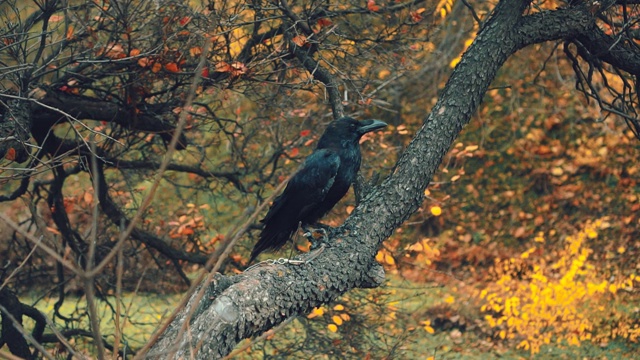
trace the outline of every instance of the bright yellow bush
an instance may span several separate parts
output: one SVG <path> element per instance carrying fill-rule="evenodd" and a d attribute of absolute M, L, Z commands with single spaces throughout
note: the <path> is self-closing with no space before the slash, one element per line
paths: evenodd
<path fill-rule="evenodd" d="M 634 275 L 616 280 L 607 280 L 599 273 L 597 267 L 588 259 L 592 252 L 587 243 L 598 237 L 598 230 L 608 225 L 605 220 L 600 220 L 587 223 L 578 234 L 566 238 L 564 247 L 554 258 L 554 262 L 548 262 L 540 255 L 542 248 L 532 247 L 517 257 L 502 261 L 497 259 L 494 268 L 495 280 L 478 295 L 485 302 L 481 309 L 485 313 L 486 324 L 495 329 L 496 336 L 502 339 L 511 339 L 519 342 L 518 347 L 534 354 L 539 352 L 542 345 L 554 342 L 578 346 L 583 341 L 605 341 L 620 337 L 636 343 L 640 336 L 640 326 L 618 310 L 622 305 L 619 294 L 621 290 L 631 290 L 638 278 Z M 544 243 L 543 234 L 536 236 L 536 243 Z"/>

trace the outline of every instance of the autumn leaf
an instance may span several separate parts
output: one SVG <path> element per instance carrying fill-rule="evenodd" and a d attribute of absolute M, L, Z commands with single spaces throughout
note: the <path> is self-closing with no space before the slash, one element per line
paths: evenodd
<path fill-rule="evenodd" d="M 328 26 L 332 24 L 332 21 L 329 19 L 325 18 L 321 18 L 317 20 L 317 22 L 320 27 L 324 27 Z"/>
<path fill-rule="evenodd" d="M 433 206 L 432 208 L 431 206 L 430 212 L 435 216 L 440 216 L 442 214 L 442 210 L 440 206 Z"/>
<path fill-rule="evenodd" d="M 172 62 L 165 65 L 165 70 L 170 71 L 168 72 L 176 73 L 179 71 L 178 67 L 179 66 L 175 63 Z"/>
<path fill-rule="evenodd" d="M 389 254 L 385 254 L 384 257 L 384 261 L 389 265 L 395 265 L 395 259 Z"/>
<path fill-rule="evenodd" d="M 413 22 L 416 23 L 420 22 L 423 18 L 420 13 L 416 11 L 412 11 L 411 13 L 410 11 L 410 16 Z"/>
<path fill-rule="evenodd" d="M 185 16 L 186 17 L 182 17 L 179 21 L 179 23 L 181 26 L 185 26 L 191 21 L 191 17 Z"/>
<path fill-rule="evenodd" d="M 367 6 L 368 10 L 373 11 L 371 12 L 376 12 L 380 10 L 380 8 L 379 6 L 375 4 L 375 0 L 368 0 L 367 2 Z"/>
<path fill-rule="evenodd" d="M 162 67 L 161 64 L 156 62 L 152 67 L 151 71 L 154 73 L 156 73 L 160 71 Z"/>
<path fill-rule="evenodd" d="M 248 69 L 243 63 L 239 62 L 234 62 L 230 64 L 223 61 L 217 64 L 216 65 L 216 71 L 221 72 L 226 72 L 230 73 L 234 76 L 238 76 L 244 74 L 248 72 Z"/>
<path fill-rule="evenodd" d="M 292 149 L 291 150 L 289 154 L 292 157 L 296 157 L 299 153 L 299 148 L 296 147 Z"/>
<path fill-rule="evenodd" d="M 73 39 L 74 37 L 74 27 L 71 25 L 70 25 L 67 30 L 66 35 L 66 40 L 69 41 Z"/>
<path fill-rule="evenodd" d="M 137 56 L 142 52 L 138 49 L 132 49 L 129 54 L 129 55 L 133 57 L 133 56 Z"/>
<path fill-rule="evenodd" d="M 145 67 L 149 66 L 149 65 L 151 62 L 148 57 L 139 58 L 137 62 L 139 66 L 144 68 Z M 155 72 L 157 72 L 156 70 Z"/>
<path fill-rule="evenodd" d="M 302 137 L 305 137 L 309 135 L 310 135 L 311 131 L 312 130 L 307 129 L 306 130 L 302 130 L 300 133 L 301 138 Z"/>
<path fill-rule="evenodd" d="M 8 149 L 5 155 L 5 157 L 7 160 L 14 161 L 16 158 L 16 150 L 12 147 Z"/>
<path fill-rule="evenodd" d="M 302 35 L 296 35 L 292 40 L 297 46 L 302 47 L 309 44 L 308 43 L 306 36 Z"/>
<path fill-rule="evenodd" d="M 202 48 L 198 46 L 190 48 L 189 52 L 192 57 L 196 57 L 202 54 Z"/>

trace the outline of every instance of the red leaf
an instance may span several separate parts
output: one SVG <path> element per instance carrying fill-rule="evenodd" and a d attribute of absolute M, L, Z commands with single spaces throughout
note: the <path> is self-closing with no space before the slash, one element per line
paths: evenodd
<path fill-rule="evenodd" d="M 172 62 L 165 65 L 165 69 L 170 72 L 175 73 L 177 73 L 179 70 L 177 64 Z"/>
<path fill-rule="evenodd" d="M 201 75 L 202 77 L 207 78 L 209 77 L 209 71 L 208 67 L 204 67 L 202 70 Z"/>
<path fill-rule="evenodd" d="M 186 16 L 184 17 L 179 20 L 179 24 L 182 26 L 184 26 L 188 24 L 191 20 L 191 17 L 188 17 Z"/>
<path fill-rule="evenodd" d="M 300 135 L 301 137 L 305 137 L 309 135 L 311 131 L 308 129 L 304 130 L 303 129 L 300 133 Z"/>
<path fill-rule="evenodd" d="M 290 156 L 292 157 L 296 157 L 299 153 L 299 149 L 296 147 L 297 148 L 293 148 L 290 152 Z"/>
<path fill-rule="evenodd" d="M 367 3 L 367 7 L 370 11 L 375 12 L 379 11 L 380 9 L 380 7 L 379 6 L 375 4 L 375 0 L 368 0 Z"/>
<path fill-rule="evenodd" d="M 5 157 L 7 160 L 14 161 L 16 158 L 16 150 L 12 147 L 8 149 L 5 155 Z"/>
<path fill-rule="evenodd" d="M 332 24 L 331 20 L 330 20 L 326 18 L 321 18 L 317 20 L 318 25 L 322 27 L 328 26 Z"/>

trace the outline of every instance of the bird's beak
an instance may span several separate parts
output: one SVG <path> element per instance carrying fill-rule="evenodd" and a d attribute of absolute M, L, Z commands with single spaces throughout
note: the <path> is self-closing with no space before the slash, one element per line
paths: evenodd
<path fill-rule="evenodd" d="M 369 132 L 377 130 L 383 128 L 387 126 L 387 123 L 383 122 L 383 121 L 371 119 L 372 120 L 366 120 L 361 122 L 358 131 L 361 135 L 363 135 Z"/>

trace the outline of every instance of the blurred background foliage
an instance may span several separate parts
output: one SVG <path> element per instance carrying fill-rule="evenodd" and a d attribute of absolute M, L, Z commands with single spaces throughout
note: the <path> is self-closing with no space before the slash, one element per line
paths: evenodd
<path fill-rule="evenodd" d="M 5 27 L 1 35 L 2 94 L 23 97 L 21 71 L 30 63 L 43 65 L 30 74 L 28 90 L 41 89 L 44 101 L 54 96 L 85 97 L 115 104 L 133 116 L 125 122 L 96 118 L 56 121 L 48 131 L 61 142 L 72 141 L 74 150 L 31 154 L 22 161 L 8 150 L 2 164 L 0 209 L 29 233 L 43 231 L 36 218 L 42 219 L 52 237 L 45 240 L 63 257 L 80 261 L 82 250 L 73 248 L 73 237 L 84 239 L 91 231 L 95 191 L 86 167 L 89 155 L 79 149 L 85 141 L 95 141 L 108 165 L 103 168 L 108 195 L 126 217 L 133 217 L 150 188 L 174 126 L 185 116 L 185 144 L 172 155 L 172 164 L 137 228 L 186 256 L 167 253 L 134 236 L 124 247 L 122 295 L 117 294 L 117 262 L 110 263 L 95 281 L 103 336 L 113 344 L 117 326 L 124 334 L 121 342 L 135 352 L 170 311 L 207 259 L 274 189 L 309 154 L 332 115 L 326 90 L 288 49 L 294 46 L 314 54 L 319 64 L 344 82 L 340 95 L 345 112 L 359 119 L 378 118 L 391 124 L 383 131 L 364 137 L 362 173 L 366 179 L 389 175 L 400 152 L 420 126 L 457 61 L 478 30 L 462 1 L 367 2 L 330 4 L 324 1 L 293 2 L 286 7 L 308 20 L 309 34 L 281 30 L 294 19 L 272 2 L 70 1 L 52 11 L 37 8 L 52 2 L 8 2 L 0 6 Z M 631 358 L 639 352 L 640 312 L 637 289 L 640 251 L 640 144 L 621 119 L 604 115 L 597 104 L 575 91 L 575 72 L 559 44 L 547 43 L 521 50 L 506 63 L 471 122 L 448 153 L 419 211 L 387 241 L 376 258 L 388 269 L 389 281 L 385 288 L 350 292 L 337 302 L 296 319 L 237 350 L 238 357 L 339 358 L 470 358 L 482 354 L 515 358 L 537 353 L 559 356 Z M 13 229 L 0 221 L 1 280 L 25 303 L 44 311 L 60 329 L 89 329 L 83 283 Z M 249 251 L 258 236 L 256 223 L 224 263 L 223 272 L 241 272 L 247 265 Z M 98 255 L 109 252 L 123 226 L 102 212 L 97 227 Z M 183 107 L 205 41 L 211 45 L 192 107 Z M 356 204 L 351 193 L 324 221 L 339 226 Z M 44 18 L 31 19 L 42 11 L 50 23 L 43 53 L 38 55 L 38 32 Z M 94 346 L 84 337 L 73 337 L 73 346 L 92 355 Z M 469 1 L 479 16 L 485 16 L 495 2 Z M 155 119 L 150 132 L 137 123 L 144 113 Z M 61 178 L 61 204 L 52 201 L 53 185 Z M 563 1 L 534 1 L 538 10 L 562 5 Z M 28 178 L 31 186 L 17 197 L 10 196 Z M 262 255 L 262 259 L 291 255 L 287 247 L 278 254 Z M 33 37 L 19 40 L 15 32 L 28 29 Z M 67 356 L 61 347 L 49 349 L 60 358 Z M 67 219 L 55 219 L 62 203 Z M 309 247 L 300 240 L 295 249 L 305 252 Z M 116 321 L 116 303 L 121 303 L 121 317 Z M 0 98 L 9 107 L 13 97 Z"/>

